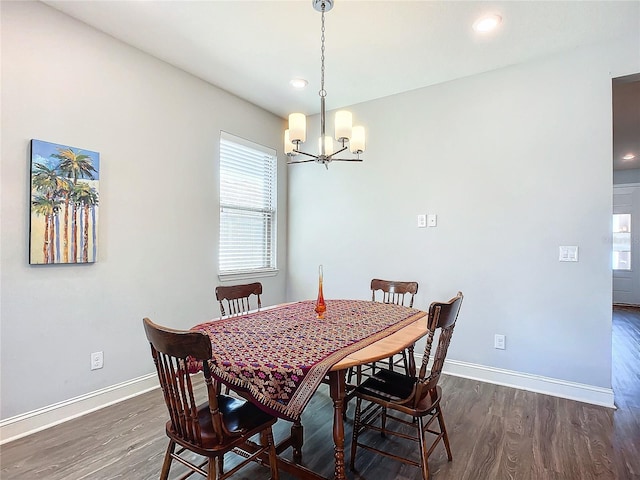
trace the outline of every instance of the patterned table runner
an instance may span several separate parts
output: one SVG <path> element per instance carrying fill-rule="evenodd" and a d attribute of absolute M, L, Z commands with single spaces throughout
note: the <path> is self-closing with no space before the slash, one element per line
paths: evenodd
<path fill-rule="evenodd" d="M 294 421 L 299 419 L 304 408 L 331 367 L 346 356 L 367 346 L 412 323 L 422 311 L 397 305 L 357 300 L 328 300 L 325 319 L 317 319 L 314 311 L 315 301 L 304 301 L 257 312 L 244 316 L 212 321 L 195 326 L 192 330 L 204 331 L 211 337 L 213 357 L 210 361 L 211 373 L 221 381 L 250 394 L 262 408 L 279 417 Z"/>

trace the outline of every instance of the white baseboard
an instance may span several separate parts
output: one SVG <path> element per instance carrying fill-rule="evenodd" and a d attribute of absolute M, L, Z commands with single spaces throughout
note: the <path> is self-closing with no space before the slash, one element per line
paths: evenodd
<path fill-rule="evenodd" d="M 95 391 L 87 394 L 19 415 L 0 421 L 0 445 L 45 429 L 141 394 L 159 387 L 156 372 Z"/>
<path fill-rule="evenodd" d="M 446 360 L 443 369 L 443 373 L 451 375 L 524 390 L 578 401 L 610 408 L 616 408 L 614 404 L 614 395 L 612 389 L 577 383 L 541 376 L 453 360 Z M 421 355 L 416 355 L 416 362 L 419 367 L 422 359 Z"/>
<path fill-rule="evenodd" d="M 156 372 L 36 410 L 0 421 L 0 445 L 45 429 L 146 392 L 159 387 Z M 443 372 L 447 374 L 494 384 L 506 386 L 607 407 L 614 408 L 613 390 L 594 386 L 475 364 L 453 360 L 446 360 Z M 416 355 L 417 366 L 422 361 L 421 355 Z"/>

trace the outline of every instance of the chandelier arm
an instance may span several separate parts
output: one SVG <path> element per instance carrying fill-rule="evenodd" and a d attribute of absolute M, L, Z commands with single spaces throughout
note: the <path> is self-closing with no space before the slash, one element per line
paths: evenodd
<path fill-rule="evenodd" d="M 331 158 L 335 155 L 339 154 L 347 149 L 349 147 L 343 146 L 343 147 L 327 157 Z"/>
<path fill-rule="evenodd" d="M 317 161 L 314 159 L 306 159 L 306 160 L 288 161 L 287 164 L 291 164 L 302 163 L 312 162 Z"/>
<path fill-rule="evenodd" d="M 311 157 L 315 159 L 318 159 L 319 157 L 319 155 L 315 155 L 311 154 L 295 149 L 294 148 L 293 152 Z"/>
<path fill-rule="evenodd" d="M 364 160 L 359 158 L 346 159 L 336 158 L 332 158 L 331 161 L 336 161 L 355 162 L 361 162 Z"/>

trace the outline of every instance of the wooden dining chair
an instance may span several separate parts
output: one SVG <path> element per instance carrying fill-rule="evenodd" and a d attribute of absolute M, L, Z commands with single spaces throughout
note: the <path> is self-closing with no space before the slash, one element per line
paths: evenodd
<path fill-rule="evenodd" d="M 251 298 L 254 294 L 257 298 L 257 310 L 261 309 L 261 303 L 262 285 L 259 281 L 254 283 L 228 286 L 218 286 L 215 290 L 216 298 L 219 304 L 222 317 L 243 315 L 252 310 L 251 303 Z"/>
<path fill-rule="evenodd" d="M 372 301 L 381 301 L 384 303 L 389 303 L 411 307 L 413 307 L 414 299 L 418 291 L 418 282 L 392 281 L 376 279 L 371 280 Z M 395 356 L 391 356 L 388 360 L 390 370 L 394 370 L 394 366 L 403 366 L 405 373 L 409 373 L 408 353 L 406 349 L 401 352 L 399 360 L 394 360 Z M 381 298 L 377 299 L 379 291 Z"/>
<path fill-rule="evenodd" d="M 462 292 L 458 292 L 456 296 L 447 302 L 432 302 L 429 308 L 427 322 L 428 331 L 426 345 L 418 378 L 395 371 L 384 369 L 378 371 L 355 388 L 356 405 L 351 448 L 350 469 L 355 470 L 357 446 L 374 452 L 420 468 L 423 480 L 429 480 L 428 458 L 441 439 L 446 449 L 448 460 L 453 460 L 441 406 L 442 391 L 438 383 L 463 298 Z M 419 442 L 419 457 L 418 461 L 361 442 L 360 437 L 365 430 L 372 430 L 380 432 L 382 436 L 390 435 Z M 387 420 L 391 420 L 412 428 L 416 434 L 413 438 L 404 432 L 387 428 Z M 440 331 L 436 352 L 428 374 L 427 373 L 435 331 Z M 427 433 L 436 436 L 429 446 L 425 437 Z M 369 402 L 363 410 L 362 406 L 363 401 Z M 381 426 L 376 425 L 379 417 Z"/>
<path fill-rule="evenodd" d="M 261 304 L 262 284 L 258 282 L 247 284 L 243 284 L 228 286 L 218 286 L 215 290 L 216 298 L 219 303 L 221 317 L 232 317 L 246 314 L 252 309 L 251 304 L 251 298 L 254 294 L 256 298 L 257 311 L 261 309 Z M 225 393 L 229 393 L 229 387 L 225 385 L 224 389 Z"/>
<path fill-rule="evenodd" d="M 170 439 L 162 467 L 160 479 L 167 480 L 173 459 L 192 470 L 181 479 L 196 472 L 210 480 L 224 480 L 252 461 L 263 463 L 262 457 L 267 454 L 272 479 L 278 480 L 277 458 L 271 426 L 278 420 L 247 401 L 221 394 L 218 382 L 212 379 L 208 361 L 212 356 L 211 342 L 207 334 L 202 332 L 175 330 L 160 326 L 145 318 L 143 323 L 170 418 L 166 425 L 166 434 Z M 189 361 L 201 361 L 208 400 L 202 404 L 197 402 L 188 365 Z M 228 472 L 224 472 L 224 454 L 232 451 L 244 459 Z M 195 464 L 193 453 L 206 458 Z M 259 445 L 250 439 L 259 434 Z"/>
<path fill-rule="evenodd" d="M 372 279 L 370 286 L 372 297 L 372 301 L 378 301 L 383 303 L 400 305 L 413 307 L 414 299 L 418 291 L 418 282 L 397 281 L 393 281 L 377 279 Z M 402 367 L 405 373 L 409 373 L 409 355 L 413 355 L 413 345 L 409 349 L 405 349 L 400 352 L 398 360 L 393 354 L 387 361 L 389 370 L 394 370 L 395 367 Z M 359 366 L 354 369 L 350 369 L 348 375 L 348 380 L 350 383 L 354 373 L 357 377 L 357 384 L 361 383 L 363 376 L 367 377 L 373 375 L 382 362 L 376 362 Z"/>

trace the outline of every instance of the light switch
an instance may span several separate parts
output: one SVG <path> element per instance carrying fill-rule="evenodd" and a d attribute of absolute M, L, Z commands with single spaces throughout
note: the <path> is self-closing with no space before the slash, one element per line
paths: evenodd
<path fill-rule="evenodd" d="M 559 261 L 564 262 L 578 262 L 578 246 L 559 246 Z"/>
<path fill-rule="evenodd" d="M 426 217 L 428 217 L 424 214 L 419 214 L 417 217 L 417 225 L 419 228 L 423 228 L 426 227 L 427 221 Z"/>
<path fill-rule="evenodd" d="M 437 215 L 435 214 L 431 214 L 427 215 L 427 226 L 430 227 L 436 227 L 437 225 Z"/>

